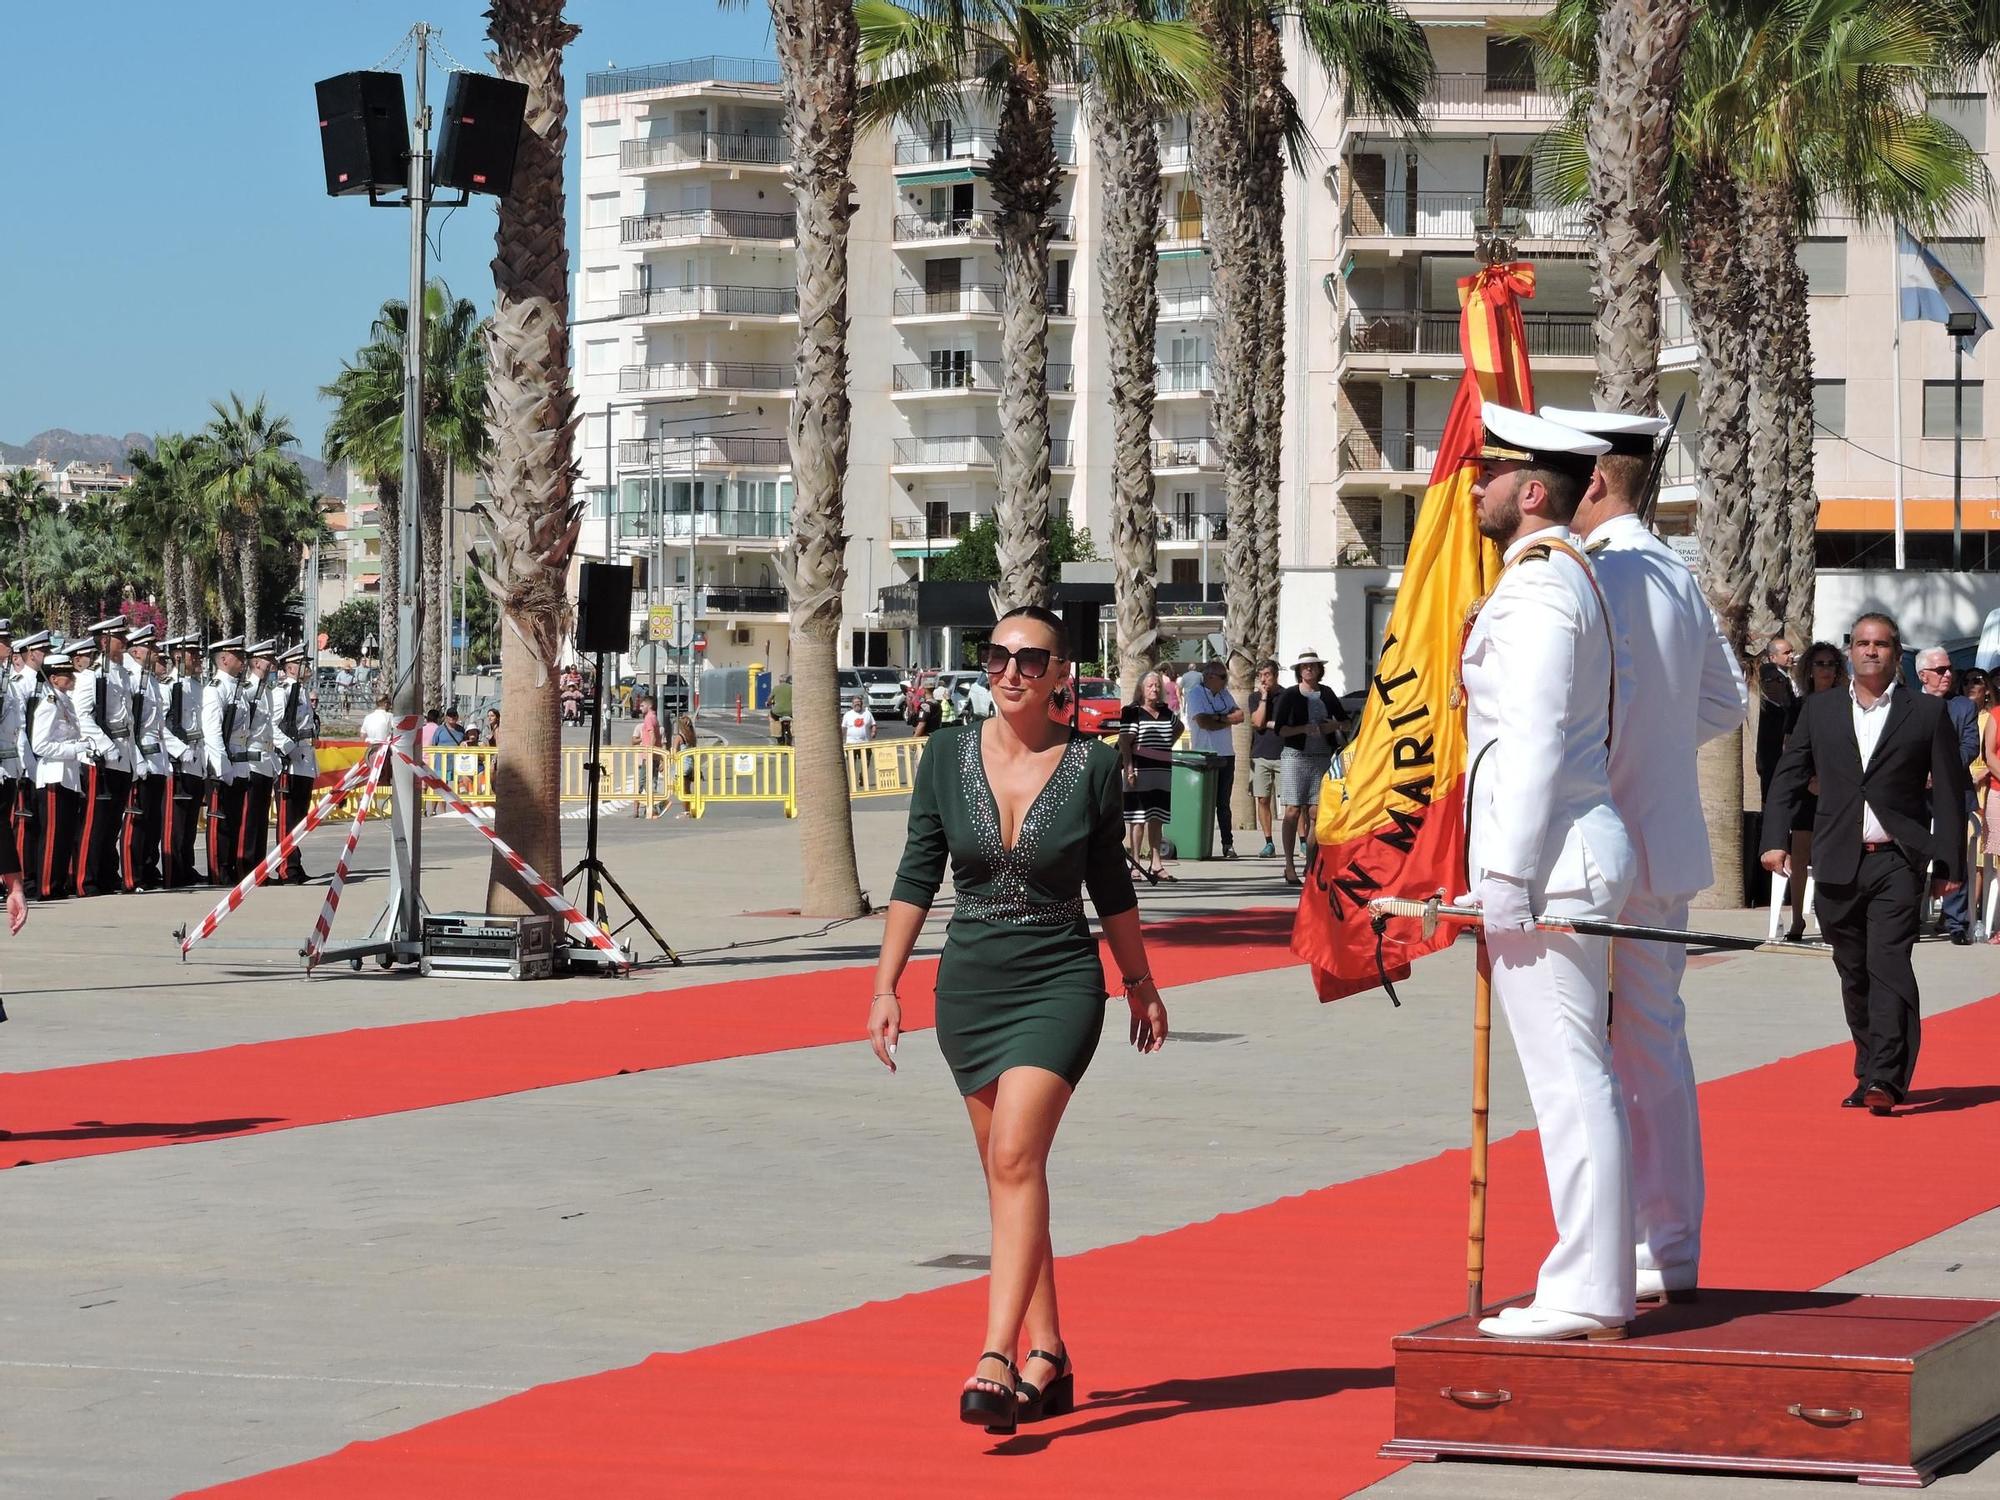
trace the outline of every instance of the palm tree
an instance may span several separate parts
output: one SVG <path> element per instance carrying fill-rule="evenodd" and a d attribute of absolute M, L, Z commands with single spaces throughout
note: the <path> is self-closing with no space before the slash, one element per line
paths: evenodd
<path fill-rule="evenodd" d="M 1054 90 L 1076 86 L 1087 98 L 1103 87 L 1175 108 L 1192 103 L 1209 79 L 1200 39 L 1187 23 L 1144 18 L 1080 0 L 856 0 L 862 65 L 874 73 L 857 106 L 863 126 L 908 117 L 963 119 L 968 94 L 978 95 L 998 119 L 986 174 L 995 200 L 1003 293 L 999 417 L 1003 430 L 998 515 L 1001 607 L 1050 603 L 1051 456 L 1047 380 L 1048 286 L 1061 172 L 1055 144 Z"/>
<path fill-rule="evenodd" d="M 248 406 L 233 392 L 227 403 L 211 402 L 215 414 L 204 433 L 213 451 L 203 495 L 218 508 L 218 522 L 234 551 L 242 601 L 244 634 L 255 638 L 260 629 L 261 589 L 261 550 L 268 531 L 264 513 L 281 501 L 288 502 L 310 494 L 302 469 L 285 449 L 298 441 L 287 417 L 269 414 L 264 396 Z"/>
<path fill-rule="evenodd" d="M 32 518 L 54 497 L 37 469 L 21 467 L 5 475 L 4 487 L 0 487 L 0 522 L 13 532 L 17 548 L 17 558 L 20 569 L 20 588 L 24 603 L 29 596 L 28 533 Z"/>
<path fill-rule="evenodd" d="M 502 710 L 507 727 L 496 766 L 495 831 L 549 879 L 561 873 L 559 661 L 572 616 L 567 577 L 581 522 L 581 502 L 574 497 L 573 435 L 577 419 L 568 363 L 569 273 L 563 171 L 568 119 L 561 58 L 579 29 L 564 16 L 563 0 L 493 0 L 486 13 L 497 71 L 529 89 L 512 188 L 500 201 L 494 258 L 495 302 L 487 330 L 486 411 L 492 441 L 483 462 L 491 509 L 480 511 L 492 543 L 486 586 L 504 612 L 507 628 L 501 632 Z M 497 854 L 489 877 L 488 909 L 505 913 L 528 909 Z"/>
<path fill-rule="evenodd" d="M 186 560 L 191 540 L 200 534 L 200 500 L 196 465 L 204 457 L 201 444 L 183 434 L 156 435 L 152 452 L 139 447 L 130 451 L 127 461 L 133 472 L 133 483 L 125 492 L 115 518 L 120 534 L 139 556 L 159 557 L 162 575 L 160 591 L 170 630 L 191 630 L 200 626 L 185 601 Z"/>
<path fill-rule="evenodd" d="M 379 542 L 377 593 L 377 661 L 387 668 L 397 661 L 400 635 L 400 596 L 401 424 L 404 375 L 400 345 L 392 349 L 377 341 L 363 347 L 319 393 L 335 405 L 323 438 L 323 456 L 328 465 L 347 464 L 357 479 L 375 490 L 375 519 Z"/>
<path fill-rule="evenodd" d="M 1422 29 L 1390 0 L 1193 0 L 1189 10 L 1208 45 L 1220 83 L 1192 113 L 1191 141 L 1211 252 L 1215 306 L 1213 429 L 1223 462 L 1228 530 L 1224 554 L 1229 680 L 1238 701 L 1247 701 L 1256 663 L 1276 648 L 1278 448 L 1284 397 L 1284 190 L 1288 166 L 1300 171 L 1310 147 L 1310 131 L 1285 80 L 1282 53 L 1284 27 L 1294 27 L 1308 51 L 1363 109 L 1418 127 L 1422 103 L 1436 73 Z M 1240 825 L 1251 815 L 1248 781 L 1237 789 L 1233 816 Z M 1249 763 L 1248 722 L 1236 730 L 1238 763 Z"/>

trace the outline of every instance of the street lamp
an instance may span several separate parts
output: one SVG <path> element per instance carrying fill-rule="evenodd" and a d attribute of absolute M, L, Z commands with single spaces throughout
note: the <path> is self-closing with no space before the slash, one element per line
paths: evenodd
<path fill-rule="evenodd" d="M 1953 540 L 1952 558 L 1954 571 L 1963 571 L 1962 484 L 1963 416 L 1963 367 L 1967 336 L 1977 333 L 1979 318 L 1972 311 L 1953 311 L 1947 315 L 1946 328 L 1953 341 L 1955 354 L 1953 387 L 1954 397 Z"/>

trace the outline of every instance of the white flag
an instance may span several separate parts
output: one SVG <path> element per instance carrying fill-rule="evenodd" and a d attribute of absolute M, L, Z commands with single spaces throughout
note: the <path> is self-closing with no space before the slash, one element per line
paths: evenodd
<path fill-rule="evenodd" d="M 1972 332 L 1966 336 L 1968 349 L 1975 346 L 1982 335 L 1994 325 L 1970 293 L 1932 253 L 1899 224 L 1898 229 L 1897 276 L 1899 292 L 1899 315 L 1902 320 L 1947 323 L 1953 313 L 1969 313 L 1976 319 Z"/>

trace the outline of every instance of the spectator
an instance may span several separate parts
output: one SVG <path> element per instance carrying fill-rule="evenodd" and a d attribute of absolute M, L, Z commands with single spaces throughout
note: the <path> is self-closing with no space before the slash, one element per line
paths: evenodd
<path fill-rule="evenodd" d="M 927 739 L 942 726 L 944 690 L 940 687 L 935 693 L 927 695 L 923 698 L 914 727 L 914 736 L 919 739 Z"/>
<path fill-rule="evenodd" d="M 857 693 L 852 698 L 848 709 L 842 719 L 843 738 L 851 764 L 851 785 L 857 788 L 874 785 L 872 760 L 866 748 L 876 737 L 877 723 L 868 706 L 865 693 Z"/>
<path fill-rule="evenodd" d="M 633 731 L 632 743 L 640 747 L 635 778 L 634 818 L 656 814 L 655 800 L 665 790 L 658 757 L 654 754 L 662 745 L 660 724 L 652 697 L 643 694 L 638 697 L 635 707 L 639 720 Z"/>
<path fill-rule="evenodd" d="M 1281 692 L 1278 686 L 1279 665 L 1275 660 L 1266 660 L 1258 666 L 1255 688 L 1249 700 L 1249 717 L 1252 729 L 1251 758 L 1251 786 L 1258 824 L 1264 838 L 1261 857 L 1273 857 L 1276 852 L 1273 836 L 1273 806 L 1279 786 L 1282 746 L 1276 725 L 1276 711 Z"/>
<path fill-rule="evenodd" d="M 691 800 L 696 774 L 696 758 L 694 753 L 698 744 L 694 722 L 690 715 L 683 713 L 677 717 L 673 736 L 669 746 L 670 757 L 675 771 L 675 782 L 669 786 L 669 801 L 672 801 L 676 785 L 683 805 L 676 813 L 676 817 L 690 816 L 687 805 Z"/>
<path fill-rule="evenodd" d="M 1214 755 L 1217 768 L 1216 817 L 1223 861 L 1237 859 L 1233 844 L 1233 817 L 1231 807 L 1235 774 L 1235 745 L 1232 727 L 1243 722 L 1244 712 L 1226 686 L 1227 669 L 1220 660 L 1211 660 L 1203 665 L 1193 686 L 1184 691 L 1191 747 Z"/>
<path fill-rule="evenodd" d="M 433 737 L 432 743 L 439 745 L 462 745 L 465 741 L 465 734 L 457 712 L 454 708 L 444 710 L 443 720 Z"/>
<path fill-rule="evenodd" d="M 772 691 L 767 709 L 772 735 L 780 745 L 792 745 L 793 688 L 790 676 L 786 674 Z"/>
<path fill-rule="evenodd" d="M 1755 762 L 1760 788 L 1764 795 L 1768 795 L 1770 779 L 1799 713 L 1803 695 L 1796 681 L 1797 667 L 1796 655 L 1788 639 L 1781 635 L 1772 637 L 1767 647 L 1758 674 L 1759 710 L 1756 733 Z"/>
<path fill-rule="evenodd" d="M 1941 646 L 1922 651 L 1917 658 L 1918 682 L 1926 695 L 1942 699 L 1959 743 L 1962 759 L 1968 770 L 1982 758 L 1977 706 L 1968 698 L 1954 694 L 1955 673 L 1948 654 Z M 1963 884 L 1942 898 L 1940 928 L 1955 946 L 1972 943 L 1969 902 L 1966 888 Z M 1977 811 L 1973 792 L 1967 791 L 1966 811 Z"/>
<path fill-rule="evenodd" d="M 420 732 L 420 746 L 426 750 L 435 743 L 442 716 L 437 708 L 427 710 Z"/>
<path fill-rule="evenodd" d="M 490 746 L 497 746 L 499 737 L 501 717 L 498 708 L 488 708 L 485 717 L 484 742 Z"/>
<path fill-rule="evenodd" d="M 1177 712 L 1187 716 L 1191 715 L 1188 701 L 1191 694 L 1202 683 L 1203 673 L 1200 665 L 1190 662 L 1178 676 L 1173 685 L 1176 690 L 1170 697 L 1170 702 Z"/>
<path fill-rule="evenodd" d="M 1818 777 L 1810 778 L 1791 820 L 1788 900 L 1794 917 L 1786 937 L 1793 942 L 1803 938 L 1805 929 L 1804 886 L 1811 865 L 1813 825 L 1817 809 Z M 1809 647 L 1801 667 L 1802 682 L 1794 688 L 1788 707 L 1783 710 L 1787 723 L 1783 747 L 1789 745 L 1792 732 L 1802 714 L 1806 699 L 1815 693 L 1842 686 L 1846 677 L 1846 662 L 1836 645 L 1818 640 Z M 1760 721 L 1760 754 L 1762 730 Z"/>
<path fill-rule="evenodd" d="M 1182 722 L 1164 702 L 1168 680 L 1158 670 L 1143 674 L 1132 702 L 1126 705 L 1121 715 L 1120 747 L 1124 778 L 1124 813 L 1132 858 L 1150 871 L 1153 880 L 1175 881 L 1163 868 L 1163 831 L 1169 815 L 1172 750 L 1182 731 Z M 1146 863 L 1150 841 L 1150 865 Z"/>
<path fill-rule="evenodd" d="M 1324 662 L 1314 651 L 1302 651 L 1293 668 L 1297 681 L 1278 702 L 1277 725 L 1282 745 L 1279 799 L 1283 811 L 1282 832 L 1286 884 L 1302 885 L 1294 854 L 1302 821 L 1304 825 L 1305 861 L 1309 867 L 1314 846 L 1314 815 L 1321 787 L 1332 766 L 1347 716 L 1334 692 L 1323 684 Z"/>
<path fill-rule="evenodd" d="M 1182 702 L 1180 679 L 1183 674 L 1175 671 L 1170 664 L 1162 669 L 1162 699 L 1169 710 L 1177 715 L 1180 711 Z"/>
<path fill-rule="evenodd" d="M 394 722 L 391 710 L 391 701 L 387 695 L 380 695 L 374 701 L 374 708 L 363 718 L 360 728 L 364 741 L 369 744 L 380 744 L 391 738 Z"/>

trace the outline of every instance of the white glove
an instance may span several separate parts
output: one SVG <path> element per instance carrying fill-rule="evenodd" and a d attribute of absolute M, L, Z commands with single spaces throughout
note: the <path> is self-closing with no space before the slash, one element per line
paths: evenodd
<path fill-rule="evenodd" d="M 1534 928 L 1534 918 L 1526 883 L 1499 875 L 1489 874 L 1482 878 L 1471 898 L 1482 910 L 1484 931 L 1490 937 L 1498 935 L 1515 935 Z"/>

